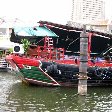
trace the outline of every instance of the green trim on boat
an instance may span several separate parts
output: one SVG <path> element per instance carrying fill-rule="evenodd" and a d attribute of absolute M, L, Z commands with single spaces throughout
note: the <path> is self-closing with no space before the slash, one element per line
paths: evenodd
<path fill-rule="evenodd" d="M 24 76 L 24 78 L 29 78 L 35 80 L 41 81 L 49 83 L 50 83 L 54 82 L 50 79 L 41 71 L 40 70 L 39 68 L 32 66 L 31 69 L 24 69 L 26 68 L 20 69 L 20 71 Z"/>

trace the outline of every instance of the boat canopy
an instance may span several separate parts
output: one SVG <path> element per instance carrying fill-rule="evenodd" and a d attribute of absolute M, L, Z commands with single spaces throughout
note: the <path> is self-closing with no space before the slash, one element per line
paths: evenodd
<path fill-rule="evenodd" d="M 52 31 L 45 26 L 38 26 L 34 27 L 15 27 L 14 30 L 15 35 L 21 36 L 25 36 L 29 37 L 33 36 L 42 37 L 48 36 L 49 37 L 58 37 L 58 35 L 57 35 Z"/>
<path fill-rule="evenodd" d="M 57 34 L 59 36 L 57 45 L 55 45 L 61 48 L 64 48 L 66 50 L 67 54 L 69 53 L 70 55 L 74 53 L 75 55 L 78 54 L 79 56 L 80 50 L 80 33 L 81 33 L 83 29 L 82 28 L 78 28 L 78 26 L 74 27 L 68 25 L 64 25 L 50 22 L 46 21 L 40 21 L 38 22 L 42 25 L 44 25 L 50 28 L 50 30 Z M 86 29 L 87 33 L 91 33 L 93 34 L 91 40 L 91 55 L 95 55 L 95 56 L 101 53 L 110 46 L 112 46 L 112 34 L 110 34 L 102 32 L 91 30 L 87 30 Z"/>

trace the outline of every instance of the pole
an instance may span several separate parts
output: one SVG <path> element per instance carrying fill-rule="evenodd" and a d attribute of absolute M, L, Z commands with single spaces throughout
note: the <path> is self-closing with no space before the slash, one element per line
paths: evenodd
<path fill-rule="evenodd" d="M 80 60 L 79 71 L 79 75 L 78 90 L 78 94 L 81 95 L 86 95 L 87 93 L 87 73 L 88 59 L 88 36 L 86 32 L 86 25 L 84 25 L 83 28 L 83 32 L 81 32 L 80 37 Z"/>

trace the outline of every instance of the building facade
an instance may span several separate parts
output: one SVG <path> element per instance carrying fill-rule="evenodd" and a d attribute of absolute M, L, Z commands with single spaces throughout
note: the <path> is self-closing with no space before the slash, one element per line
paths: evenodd
<path fill-rule="evenodd" d="M 105 19 L 105 2 L 102 0 L 72 0 L 72 12 L 71 21 L 76 22 L 83 22 L 81 23 L 89 22 L 89 23 L 93 21 L 96 21 Z"/>

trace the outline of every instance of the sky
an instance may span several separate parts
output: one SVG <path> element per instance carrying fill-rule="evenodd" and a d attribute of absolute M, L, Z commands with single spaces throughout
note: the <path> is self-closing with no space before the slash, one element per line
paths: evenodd
<path fill-rule="evenodd" d="M 112 0 L 104 0 L 105 2 L 105 12 L 106 18 L 112 19 Z"/>
<path fill-rule="evenodd" d="M 71 11 L 71 7 L 70 7 L 72 2 L 71 1 L 73 0 L 0 0 L 0 15 L 1 17 L 5 16 L 10 17 L 15 17 L 26 20 L 38 20 L 36 21 L 40 20 L 56 22 L 60 23 L 64 23 L 69 20 L 70 20 Z"/>
<path fill-rule="evenodd" d="M 72 0 L 0 0 L 0 17 L 1 17 L 18 18 L 25 21 L 40 21 L 38 20 L 48 21 L 56 23 L 66 24 L 71 18 L 72 9 L 71 4 L 72 4 Z M 105 15 L 106 13 L 106 18 L 111 18 L 112 16 L 111 12 L 112 8 L 112 0 L 105 0 L 106 2 L 106 10 Z"/>

